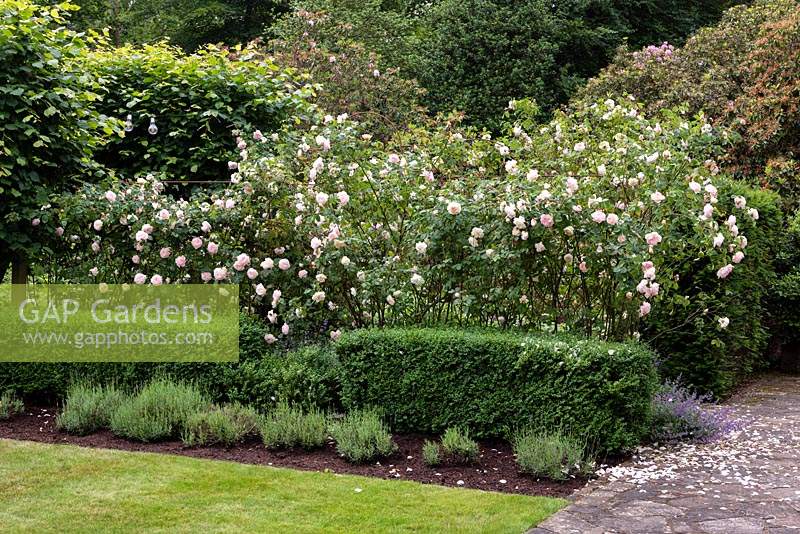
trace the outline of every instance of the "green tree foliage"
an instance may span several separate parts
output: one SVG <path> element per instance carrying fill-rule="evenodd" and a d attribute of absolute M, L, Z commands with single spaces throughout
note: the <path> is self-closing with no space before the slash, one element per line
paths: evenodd
<path fill-rule="evenodd" d="M 579 98 L 589 100 L 610 95 L 630 94 L 646 104 L 648 112 L 654 112 L 665 106 L 686 105 L 690 112 L 704 111 L 716 122 L 732 128 L 740 134 L 729 150 L 729 163 L 738 173 L 781 191 L 792 206 L 797 206 L 800 188 L 795 177 L 798 170 L 797 154 L 800 149 L 800 130 L 798 88 L 800 26 L 797 0 L 761 0 L 750 6 L 741 6 L 728 10 L 718 25 L 701 30 L 690 38 L 681 49 L 669 45 L 653 46 L 631 53 L 621 50 L 614 63 L 588 84 Z"/>
<path fill-rule="evenodd" d="M 315 102 L 328 112 L 337 115 L 345 113 L 362 124 L 368 132 L 384 139 L 411 123 L 419 124 L 427 122 L 425 111 L 418 102 L 424 92 L 415 81 L 406 79 L 397 67 L 385 68 L 386 62 L 374 52 L 368 51 L 363 44 L 356 42 L 338 42 L 332 39 L 331 25 L 340 24 L 323 13 L 298 9 L 282 21 L 283 39 L 273 40 L 269 46 L 278 64 L 295 68 L 310 75 L 311 80 L 320 85 Z"/>
<path fill-rule="evenodd" d="M 141 44 L 154 42 L 166 38 L 189 52 L 209 43 L 239 44 L 247 42 L 258 36 L 266 25 L 270 25 L 280 13 L 286 11 L 289 2 L 282 0 L 138 0 L 131 2 L 120 0 L 73 0 L 81 9 L 72 22 L 75 28 L 82 30 L 108 28 L 115 44 L 120 45 L 124 43 Z"/>
<path fill-rule="evenodd" d="M 414 62 L 417 49 L 416 31 L 418 22 L 413 15 L 408 14 L 402 7 L 403 2 L 385 5 L 381 0 L 301 0 L 295 4 L 293 12 L 285 15 L 267 32 L 268 36 L 286 42 L 300 41 L 312 33 L 316 45 L 333 53 L 341 53 L 354 43 L 361 43 L 370 52 L 377 54 L 387 66 L 408 70 Z"/>
<path fill-rule="evenodd" d="M 497 129 L 503 108 L 509 100 L 526 96 L 535 98 L 545 114 L 564 103 L 586 79 L 594 75 L 610 61 L 616 48 L 627 38 L 636 43 L 683 37 L 700 24 L 715 20 L 724 6 L 724 2 L 705 2 L 689 6 L 645 0 L 632 3 L 608 0 L 571 0 L 555 3 L 544 0 L 440 0 L 423 16 L 421 45 L 414 73 L 428 92 L 427 104 L 434 112 L 459 108 L 475 123 Z"/>
<path fill-rule="evenodd" d="M 639 47 L 666 41 L 676 44 L 682 43 L 688 36 L 701 28 L 715 23 L 724 10 L 736 4 L 742 4 L 743 0 L 696 0 L 689 2 L 682 0 L 613 0 L 610 4 L 617 10 L 629 28 L 629 44 L 634 47 Z"/>
<path fill-rule="evenodd" d="M 0 280 L 5 272 L 11 255 L 33 255 L 40 251 L 41 245 L 32 238 L 31 227 L 47 217 L 37 209 L 48 203 L 48 195 L 55 190 L 64 191 L 76 176 L 86 179 L 101 172 L 91 158 L 93 150 L 104 143 L 104 138 L 113 134 L 118 124 L 93 110 L 100 87 L 98 81 L 82 67 L 80 62 L 90 44 L 98 44 L 96 40 L 81 36 L 66 28 L 68 7 L 40 7 L 23 0 L 1 0 L 0 5 L 0 154 Z"/>

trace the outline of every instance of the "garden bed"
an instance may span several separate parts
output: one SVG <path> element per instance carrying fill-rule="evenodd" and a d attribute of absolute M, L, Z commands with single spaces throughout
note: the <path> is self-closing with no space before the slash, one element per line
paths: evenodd
<path fill-rule="evenodd" d="M 559 497 L 568 495 L 585 484 L 587 479 L 577 477 L 561 482 L 533 478 L 518 472 L 511 447 L 507 442 L 496 440 L 480 440 L 480 457 L 475 465 L 467 467 L 428 467 L 422 460 L 421 449 L 426 436 L 416 435 L 393 435 L 399 451 L 382 462 L 363 465 L 352 465 L 339 456 L 331 441 L 322 449 L 313 451 L 295 450 L 268 450 L 256 439 L 230 448 L 212 447 L 188 448 L 178 440 L 159 443 L 136 443 L 117 437 L 106 430 L 86 436 L 73 436 L 55 428 L 54 422 L 57 411 L 53 408 L 35 407 L 26 409 L 25 413 L 0 422 L 0 438 L 5 438 L 58 444 L 62 443 L 88 447 L 163 453 L 201 458 L 234 461 L 240 463 L 286 467 L 303 470 L 354 474 L 387 479 L 407 480 L 425 483 L 501 492 Z"/>

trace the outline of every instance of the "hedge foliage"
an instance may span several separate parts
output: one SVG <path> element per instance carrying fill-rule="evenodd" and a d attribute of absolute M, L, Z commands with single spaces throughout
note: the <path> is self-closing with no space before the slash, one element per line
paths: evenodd
<path fill-rule="evenodd" d="M 346 409 L 374 406 L 381 407 L 394 431 L 439 433 L 452 426 L 462 425 L 471 429 L 477 437 L 509 435 L 523 426 L 560 426 L 584 433 L 598 451 L 605 452 L 628 449 L 638 444 L 647 429 L 651 399 L 658 382 L 651 351 L 638 344 L 609 343 L 566 336 L 554 337 L 495 332 L 431 329 L 356 330 L 345 334 L 335 345 L 342 367 L 342 402 Z"/>
<path fill-rule="evenodd" d="M 183 382 L 195 384 L 215 402 L 240 402 L 264 409 L 281 400 L 305 407 L 334 408 L 338 403 L 337 383 L 338 371 L 336 356 L 329 349 L 313 346 L 302 347 L 291 350 L 268 346 L 263 339 L 264 326 L 261 322 L 244 314 L 240 320 L 240 360 L 233 363 L 0 363 L 0 391 L 11 390 L 28 397 L 46 401 L 63 400 L 74 381 L 98 385 L 113 384 L 124 390 L 133 391 L 155 378 L 165 376 Z"/>
<path fill-rule="evenodd" d="M 307 112 L 312 89 L 302 83 L 291 73 L 250 48 L 231 51 L 211 45 L 189 56 L 176 47 L 161 43 L 139 47 L 100 48 L 85 57 L 83 67 L 101 81 L 101 98 L 96 106 L 102 113 L 124 120 L 130 115 L 131 120 L 127 134 L 94 154 L 99 161 L 129 178 L 141 173 L 163 172 L 175 180 L 225 180 L 229 179 L 228 161 L 238 158 L 240 152 L 233 132 L 261 129 L 267 132 L 275 130 L 292 117 Z M 156 133 L 149 131 L 151 119 L 155 121 Z"/>

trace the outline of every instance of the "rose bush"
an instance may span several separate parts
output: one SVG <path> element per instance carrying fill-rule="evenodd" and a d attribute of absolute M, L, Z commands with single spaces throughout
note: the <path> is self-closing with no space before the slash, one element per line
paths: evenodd
<path fill-rule="evenodd" d="M 712 158 L 719 134 L 701 118 L 690 121 L 672 111 L 652 120 L 644 117 L 636 103 L 607 100 L 539 126 L 533 119 L 537 110 L 527 101 L 516 102 L 508 136 L 496 140 L 447 121 L 431 132 L 412 131 L 389 144 L 376 143 L 345 116 L 322 116 L 301 128 L 291 128 L 265 137 L 260 131 L 239 140 L 240 160 L 229 164 L 232 173 L 230 186 L 176 200 L 155 176 L 115 185 L 90 185 L 80 194 L 57 199 L 59 228 L 44 228 L 60 242 L 61 258 L 74 258 L 75 271 L 59 270 L 71 279 L 136 283 L 240 283 L 245 304 L 267 317 L 273 329 L 265 337 L 270 343 L 301 325 L 325 328 L 335 339 L 343 327 L 401 324 L 464 324 L 566 329 L 618 340 L 635 334 L 654 308 L 682 303 L 676 268 L 688 256 L 697 272 L 708 272 L 720 287 L 746 263 L 748 242 L 739 225 L 759 219 L 744 195 L 731 195 Z"/>

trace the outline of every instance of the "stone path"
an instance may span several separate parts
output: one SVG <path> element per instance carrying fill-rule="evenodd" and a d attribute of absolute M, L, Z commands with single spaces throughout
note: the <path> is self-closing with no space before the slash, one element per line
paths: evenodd
<path fill-rule="evenodd" d="M 578 492 L 569 506 L 532 530 L 527 534 L 578 533 L 582 534 L 619 533 L 692 533 L 725 534 L 800 533 L 800 377 L 775 375 L 763 378 L 745 389 L 729 402 L 738 417 L 746 420 L 743 429 L 714 444 L 643 448 L 627 463 L 605 470 L 600 478 Z"/>

